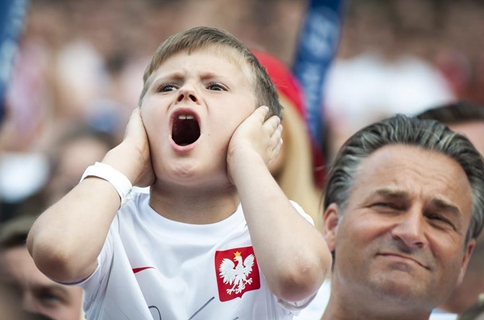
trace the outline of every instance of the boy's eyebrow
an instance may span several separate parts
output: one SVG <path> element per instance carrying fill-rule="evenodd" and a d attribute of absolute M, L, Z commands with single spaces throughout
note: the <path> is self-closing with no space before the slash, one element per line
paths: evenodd
<path fill-rule="evenodd" d="M 158 83 L 166 81 L 167 78 L 176 81 L 183 79 L 183 76 L 181 72 L 177 71 L 163 75 L 158 75 L 154 73 L 149 76 L 145 84 L 145 86 L 148 90 L 152 87 L 157 85 Z"/>
<path fill-rule="evenodd" d="M 184 73 L 179 71 L 173 71 L 175 72 L 171 72 L 162 74 L 157 74 L 156 77 L 154 73 L 153 75 L 153 79 L 157 79 L 156 80 L 157 83 L 159 79 L 165 79 L 167 78 L 176 80 L 180 80 L 184 78 Z"/>

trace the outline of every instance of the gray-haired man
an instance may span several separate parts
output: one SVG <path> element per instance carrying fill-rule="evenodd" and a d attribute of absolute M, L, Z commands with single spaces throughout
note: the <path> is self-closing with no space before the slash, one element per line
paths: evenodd
<path fill-rule="evenodd" d="M 335 255 L 330 299 L 322 320 L 355 319 L 409 319 L 413 320 L 428 319 L 432 310 L 446 300 L 455 287 L 462 279 L 475 244 L 475 239 L 483 228 L 484 186 L 484 165 L 481 155 L 465 137 L 455 133 L 439 122 L 420 120 L 399 115 L 371 125 L 357 132 L 342 146 L 330 172 L 326 190 L 323 232 L 330 249 Z"/>

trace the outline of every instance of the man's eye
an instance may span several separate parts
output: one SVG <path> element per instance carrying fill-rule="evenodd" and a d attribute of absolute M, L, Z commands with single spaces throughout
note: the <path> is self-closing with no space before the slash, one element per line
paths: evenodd
<path fill-rule="evenodd" d="M 226 91 L 226 88 L 220 84 L 216 83 L 210 83 L 207 87 L 208 90 L 217 91 Z"/>
<path fill-rule="evenodd" d="M 375 207 L 389 208 L 396 209 L 396 205 L 392 204 L 394 203 L 379 202 L 372 205 Z"/>
<path fill-rule="evenodd" d="M 165 84 L 161 85 L 158 89 L 158 92 L 166 92 L 175 91 L 177 89 L 176 85 L 172 84 Z"/>
<path fill-rule="evenodd" d="M 440 224 L 445 224 L 455 229 L 455 228 L 452 222 L 443 216 L 439 214 L 430 214 L 426 217 L 430 220 Z"/>

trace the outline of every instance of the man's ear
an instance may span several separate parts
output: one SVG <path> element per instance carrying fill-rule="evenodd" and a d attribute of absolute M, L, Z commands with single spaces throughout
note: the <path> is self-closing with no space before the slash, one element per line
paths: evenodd
<path fill-rule="evenodd" d="M 457 282 L 457 286 L 461 284 L 464 278 L 469 260 L 475 247 L 476 241 L 475 239 L 470 239 L 465 249 L 462 264 Z"/>
<path fill-rule="evenodd" d="M 329 249 L 332 253 L 335 249 L 335 241 L 337 233 L 338 227 L 339 215 L 340 211 L 338 205 L 334 203 L 331 203 L 323 214 L 323 228 L 322 232 L 325 239 L 327 243 Z"/>

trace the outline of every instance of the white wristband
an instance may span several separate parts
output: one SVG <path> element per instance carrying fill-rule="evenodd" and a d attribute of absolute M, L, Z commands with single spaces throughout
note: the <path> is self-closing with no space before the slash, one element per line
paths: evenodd
<path fill-rule="evenodd" d="M 119 195 L 121 200 L 121 208 L 129 202 L 132 189 L 132 185 L 128 178 L 123 174 L 117 170 L 110 166 L 103 163 L 97 162 L 93 165 L 88 167 L 85 171 L 80 181 L 80 182 L 89 176 L 94 176 L 105 180 L 109 182 L 115 188 Z"/>

